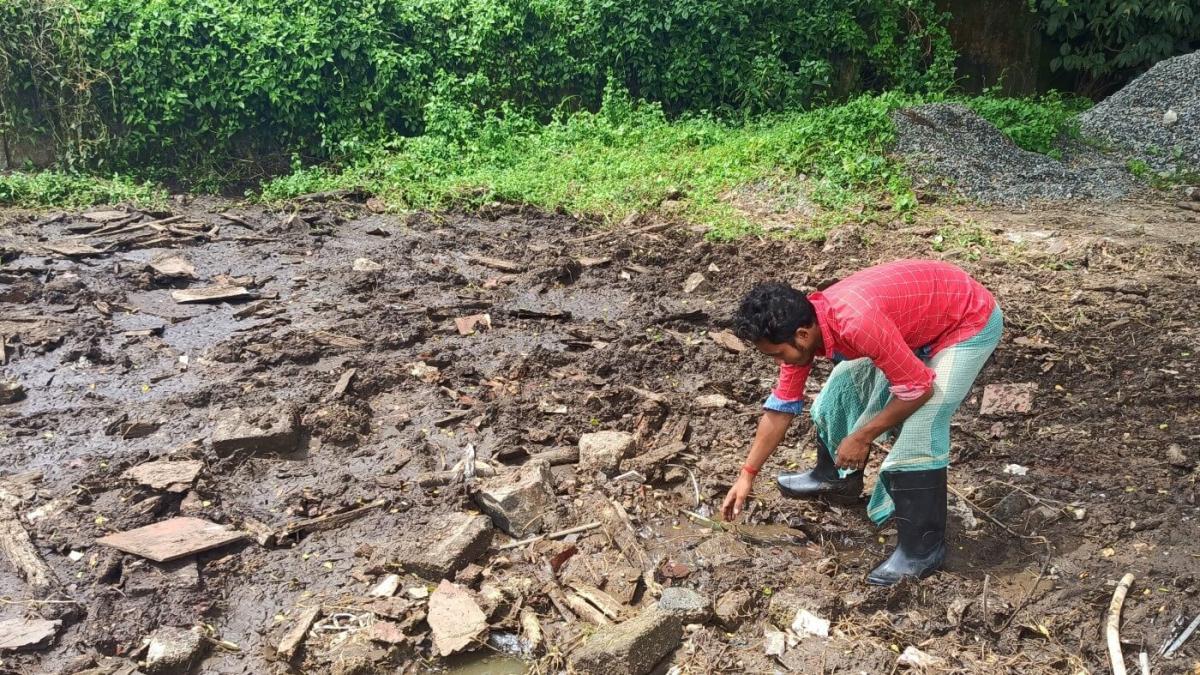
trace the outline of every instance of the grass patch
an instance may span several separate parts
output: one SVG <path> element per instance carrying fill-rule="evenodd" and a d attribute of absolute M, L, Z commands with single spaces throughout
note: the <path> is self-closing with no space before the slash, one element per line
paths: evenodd
<path fill-rule="evenodd" d="M 149 182 L 142 182 L 123 176 L 102 177 L 55 171 L 27 172 L 0 173 L 0 206 L 10 206 L 22 208 L 81 208 L 101 204 L 128 203 L 141 208 L 165 205 L 167 195 L 165 190 Z"/>
<path fill-rule="evenodd" d="M 487 115 L 455 127 L 466 132 L 402 139 L 337 172 L 323 167 L 303 169 L 264 185 L 261 198 L 270 202 L 310 192 L 349 187 L 365 187 L 396 209 L 470 208 L 494 201 L 530 204 L 610 221 L 657 208 L 670 196 L 681 194 L 679 216 L 707 226 L 716 238 L 732 238 L 755 229 L 755 225 L 724 197 L 733 188 L 786 175 L 807 174 L 808 198 L 828 211 L 841 213 L 856 207 L 875 208 L 881 201 L 904 213 L 917 205 L 903 168 L 884 154 L 895 133 L 887 112 L 916 100 L 901 94 L 865 95 L 842 105 L 774 116 L 738 124 L 701 116 L 671 122 L 656 105 L 631 103 L 626 97 L 609 94 L 599 113 L 578 112 L 539 126 L 517 115 Z"/>

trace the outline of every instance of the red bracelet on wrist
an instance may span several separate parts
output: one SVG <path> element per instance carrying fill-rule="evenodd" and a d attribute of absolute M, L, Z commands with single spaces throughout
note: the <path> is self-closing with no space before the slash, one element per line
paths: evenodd
<path fill-rule="evenodd" d="M 742 466 L 741 470 L 749 474 L 753 477 L 755 477 L 759 474 L 759 470 L 754 468 L 747 464 Z"/>

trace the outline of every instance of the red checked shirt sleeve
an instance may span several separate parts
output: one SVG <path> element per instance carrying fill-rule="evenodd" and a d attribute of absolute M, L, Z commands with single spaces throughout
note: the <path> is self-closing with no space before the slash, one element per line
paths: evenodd
<path fill-rule="evenodd" d="M 779 370 L 777 383 L 770 396 L 764 405 L 765 409 L 797 415 L 802 412 L 806 382 L 812 365 L 800 366 L 781 364 Z"/>
<path fill-rule="evenodd" d="M 890 391 L 897 398 L 903 400 L 915 400 L 931 388 L 936 373 L 921 361 L 907 344 L 900 330 L 890 318 L 877 310 L 863 310 L 860 314 L 845 322 L 841 338 L 850 350 L 870 359 L 874 365 L 882 371 L 890 383 Z"/>

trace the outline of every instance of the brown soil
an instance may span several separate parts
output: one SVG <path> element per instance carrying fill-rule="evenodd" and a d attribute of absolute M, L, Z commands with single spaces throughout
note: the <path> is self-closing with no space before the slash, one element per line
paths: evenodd
<path fill-rule="evenodd" d="M 43 479 L 20 513 L 40 508 L 49 514 L 23 523 L 74 605 L 38 604 L 9 564 L 0 564 L 0 620 L 38 613 L 66 618 L 51 648 L 4 657 L 12 672 L 73 672 L 101 655 L 141 657 L 142 639 L 157 627 L 207 625 L 212 637 L 237 644 L 239 651 L 211 647 L 197 673 L 285 672 L 266 655 L 301 604 L 353 607 L 384 571 L 373 552 L 414 539 L 444 514 L 472 508 L 463 485 L 421 488 L 415 476 L 455 465 L 466 444 L 508 466 L 602 428 L 645 432 L 649 447 L 685 428 L 686 449 L 671 460 L 696 475 L 703 504 L 697 506 L 688 472 L 659 465 L 645 486 L 629 481 L 596 485 L 569 465 L 554 467 L 559 505 L 546 524 L 565 528 L 595 519 L 589 505 L 598 493 L 624 503 L 658 572 L 655 583 L 692 586 L 712 598 L 739 587 L 755 597 L 750 618 L 733 634 L 711 623 L 688 633 L 672 661 L 686 672 L 879 672 L 893 669 L 898 652 L 913 644 L 957 672 L 1106 671 L 1102 621 L 1116 580 L 1129 571 L 1137 576 L 1124 610 L 1125 653 L 1150 652 L 1157 672 L 1190 672 L 1200 658 L 1200 638 L 1193 638 L 1171 662 L 1153 659 L 1177 618 L 1200 611 L 1200 533 L 1195 464 L 1199 436 L 1196 215 L 1164 204 L 1048 208 L 1024 214 L 959 208 L 929 212 L 916 226 L 842 228 L 824 244 L 772 239 L 713 244 L 682 228 L 613 233 L 579 243 L 592 232 L 570 219 L 513 208 L 480 216 L 376 216 L 351 203 L 308 206 L 295 215 L 202 200 L 174 209 L 193 222 L 220 224 L 219 234 L 184 243 L 128 244 L 91 258 L 69 259 L 36 248 L 82 218 L 0 213 L 0 333 L 9 344 L 1 376 L 24 384 L 26 399 L 0 407 L 0 459 L 6 475 L 40 471 Z M 811 543 L 740 542 L 689 520 L 681 511 L 716 508 L 740 465 L 773 374 L 772 363 L 750 352 L 730 354 L 706 336 L 724 327 L 737 298 L 755 281 L 774 276 L 808 287 L 882 260 L 918 256 L 950 259 L 972 272 L 997 295 L 1007 314 L 1006 337 L 955 421 L 951 485 L 979 510 L 954 499 L 947 571 L 891 590 L 866 587 L 862 577 L 885 552 L 892 529 L 875 530 L 857 505 L 793 502 L 776 495 L 769 473 L 812 462 L 811 433 L 803 420 L 763 473 L 748 520 L 800 528 Z M 185 513 L 239 526 L 249 517 L 273 526 L 353 508 L 380 498 L 388 504 L 346 524 L 270 548 L 251 542 L 198 555 L 199 585 L 146 574 L 142 560 L 95 545 L 97 537 Z M 303 426 L 303 448 L 294 455 L 217 457 L 207 445 L 214 423 L 232 408 L 294 407 Z M 167 252 L 188 258 L 202 286 L 229 277 L 262 299 L 232 304 L 177 305 L 145 264 Z M 539 611 L 554 648 L 544 667 L 566 652 L 585 628 L 565 625 L 540 593 L 539 556 L 517 549 L 479 560 L 491 578 L 534 580 L 525 601 Z M 778 661 L 763 655 L 763 626 L 793 598 L 833 623 L 832 638 L 803 640 Z M 203 459 L 207 466 L 190 494 L 155 493 L 117 478 L 130 466 L 165 457 Z M 981 387 L 997 382 L 1039 384 L 1033 412 L 998 419 L 978 415 Z M 563 570 L 592 568 L 600 583 L 617 556 L 603 533 L 595 531 L 574 541 L 580 552 Z M 418 670 L 434 667 L 423 622 L 414 622 L 410 647 L 370 655 Z M 352 657 L 314 638 L 292 669 L 323 673 Z M 492 327 L 461 337 L 453 318 L 488 312 Z M 510 275 L 468 260 L 468 253 L 501 258 L 526 268 Z M 124 438 L 120 418 L 159 425 L 145 436 Z M 732 400 L 725 409 L 700 408 L 694 399 L 716 392 Z M 705 274 L 709 286 L 687 295 L 681 286 L 693 271 Z M 340 399 L 330 393 L 350 367 L 357 373 Z M 358 257 L 381 264 L 379 272 L 352 271 Z M 216 215 L 233 207 L 249 229 Z M 1010 463 L 1029 468 L 1025 477 L 1004 472 Z M 580 257 L 610 260 L 581 268 Z"/>

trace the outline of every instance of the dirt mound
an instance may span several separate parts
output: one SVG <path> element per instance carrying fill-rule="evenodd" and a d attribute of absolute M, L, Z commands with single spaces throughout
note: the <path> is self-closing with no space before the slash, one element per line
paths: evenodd
<path fill-rule="evenodd" d="M 1200 170 L 1200 51 L 1159 62 L 1129 84 L 1081 116 L 1081 129 L 1086 136 L 1095 137 L 1145 162 L 1157 171 Z"/>
<path fill-rule="evenodd" d="M 1062 161 L 1019 148 L 997 128 L 964 105 L 936 103 L 895 111 L 891 117 L 898 128 L 895 150 L 910 168 L 917 188 L 928 193 L 956 193 L 981 203 L 1023 205 L 1033 201 L 1062 201 L 1082 199 L 1115 200 L 1128 195 L 1139 187 L 1120 162 L 1085 149 Z"/>

